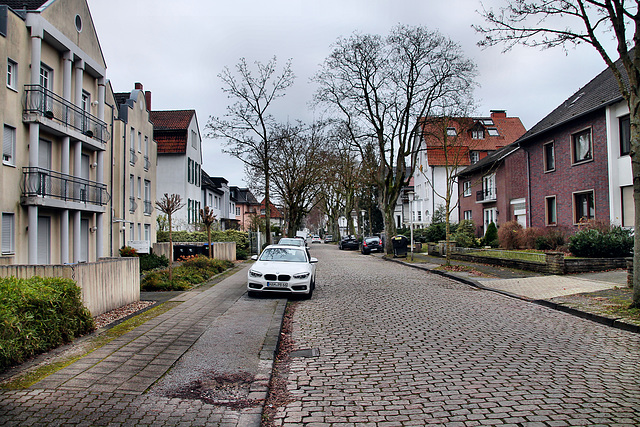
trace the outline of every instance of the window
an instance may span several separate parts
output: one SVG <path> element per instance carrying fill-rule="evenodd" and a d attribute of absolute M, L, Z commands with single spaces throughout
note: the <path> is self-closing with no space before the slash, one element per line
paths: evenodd
<path fill-rule="evenodd" d="M 574 211 L 575 215 L 574 219 L 574 223 L 578 224 L 577 223 L 594 219 L 595 218 L 594 195 L 593 191 L 589 191 L 585 192 L 579 193 L 574 193 Z"/>
<path fill-rule="evenodd" d="M 10 126 L 4 125 L 3 136 L 3 151 L 2 158 L 3 164 L 11 165 L 15 165 L 15 149 L 16 133 L 16 129 Z"/>
<path fill-rule="evenodd" d="M 7 59 L 7 79 L 6 83 L 8 87 L 14 90 L 17 90 L 17 80 L 18 76 L 17 69 L 17 63 L 11 60 L 12 59 Z"/>
<path fill-rule="evenodd" d="M 138 152 L 141 153 L 142 151 L 142 136 L 141 132 L 138 132 Z"/>
<path fill-rule="evenodd" d="M 491 200 L 496 198 L 496 193 L 495 174 L 491 174 L 483 177 L 483 192 L 484 196 L 483 200 Z"/>
<path fill-rule="evenodd" d="M 14 213 L 6 213 L 2 212 L 2 226 L 1 233 L 2 231 L 1 250 L 1 254 L 11 254 L 15 253 L 15 240 L 14 236 L 15 230 L 14 217 Z"/>
<path fill-rule="evenodd" d="M 545 198 L 545 222 L 547 226 L 553 226 L 557 225 L 557 217 L 556 200 L 556 196 L 550 196 Z"/>
<path fill-rule="evenodd" d="M 489 136 L 499 136 L 499 133 L 497 129 L 495 128 L 489 128 L 487 131 Z"/>
<path fill-rule="evenodd" d="M 465 210 L 463 214 L 463 219 L 466 220 L 471 221 L 472 219 L 472 210 Z"/>
<path fill-rule="evenodd" d="M 140 199 L 142 195 L 142 182 L 141 177 L 137 177 L 137 195 L 138 199 Z"/>
<path fill-rule="evenodd" d="M 592 160 L 592 151 L 591 130 L 589 129 L 572 135 L 572 141 L 573 163 L 577 163 Z"/>
<path fill-rule="evenodd" d="M 193 148 L 197 148 L 197 134 L 193 129 L 191 132 L 192 146 Z"/>
<path fill-rule="evenodd" d="M 41 64 L 40 71 L 40 85 L 46 89 L 52 90 L 52 73 L 53 73 L 51 69 L 43 64 Z"/>
<path fill-rule="evenodd" d="M 236 207 L 236 216 L 240 216 L 241 215 L 240 208 L 241 207 Z"/>
<path fill-rule="evenodd" d="M 144 240 L 148 242 L 150 242 L 151 226 L 150 224 L 144 224 Z"/>
<path fill-rule="evenodd" d="M 635 209 L 633 194 L 633 185 L 621 187 L 622 217 L 621 225 L 624 227 L 634 227 Z"/>
<path fill-rule="evenodd" d="M 484 209 L 484 229 L 486 232 L 487 226 L 492 222 L 497 225 L 497 208 L 492 208 L 488 209 Z"/>
<path fill-rule="evenodd" d="M 91 97 L 89 93 L 83 90 L 82 93 L 81 105 L 81 109 L 86 112 L 89 112 L 90 106 L 90 101 Z"/>
<path fill-rule="evenodd" d="M 148 157 L 149 155 L 149 140 L 148 136 L 145 136 L 144 139 L 144 155 Z"/>
<path fill-rule="evenodd" d="M 471 164 L 477 163 L 479 160 L 479 152 L 477 151 L 470 151 L 470 160 Z"/>
<path fill-rule="evenodd" d="M 190 183 L 191 183 L 192 164 L 192 161 L 189 157 L 188 159 L 187 176 L 187 182 Z"/>
<path fill-rule="evenodd" d="M 456 129 L 452 127 L 448 127 L 446 131 L 447 136 L 454 136 L 454 138 L 457 134 Z"/>
<path fill-rule="evenodd" d="M 470 181 L 467 181 L 463 182 L 463 195 L 464 197 L 468 197 L 471 196 L 471 183 Z"/>
<path fill-rule="evenodd" d="M 544 163 L 544 172 L 550 172 L 555 170 L 555 150 L 554 141 L 549 143 L 545 144 L 543 149 L 544 151 L 543 155 Z"/>
<path fill-rule="evenodd" d="M 472 130 L 472 138 L 475 139 L 484 139 L 484 129 L 476 129 Z"/>
<path fill-rule="evenodd" d="M 620 148 L 620 156 L 629 155 L 630 153 L 630 116 L 628 115 L 619 119 Z"/>

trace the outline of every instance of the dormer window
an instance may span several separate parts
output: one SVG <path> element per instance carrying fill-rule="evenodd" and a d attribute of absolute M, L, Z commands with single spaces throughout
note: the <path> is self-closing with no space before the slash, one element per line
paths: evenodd
<path fill-rule="evenodd" d="M 484 129 L 480 128 L 477 128 L 472 130 L 472 138 L 475 139 L 484 139 Z"/>

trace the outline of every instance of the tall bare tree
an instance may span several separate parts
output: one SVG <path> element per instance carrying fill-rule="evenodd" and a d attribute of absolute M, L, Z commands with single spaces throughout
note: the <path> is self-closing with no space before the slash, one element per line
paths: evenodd
<path fill-rule="evenodd" d="M 224 117 L 211 116 L 206 126 L 206 135 L 211 138 L 221 138 L 227 141 L 225 151 L 244 162 L 246 167 L 260 172 L 264 178 L 265 211 L 266 221 L 266 243 L 271 244 L 270 219 L 270 197 L 272 151 L 274 142 L 272 132 L 275 121 L 272 115 L 268 112 L 274 101 L 284 96 L 287 90 L 293 83 L 295 78 L 291 66 L 291 61 L 286 62 L 282 70 L 277 74 L 277 61 L 275 57 L 266 63 L 255 62 L 255 72 L 250 69 L 245 58 L 241 58 L 233 71 L 226 67 L 219 76 L 223 83 L 223 90 L 233 102 L 228 108 Z"/>
<path fill-rule="evenodd" d="M 640 50 L 635 48 L 640 38 L 640 10 L 638 1 L 612 0 L 512 0 L 497 11 L 484 9 L 481 13 L 488 23 L 487 27 L 479 26 L 474 27 L 483 35 L 480 46 L 491 46 L 504 43 L 506 51 L 518 44 L 531 47 L 548 48 L 585 44 L 591 45 L 604 61 L 617 80 L 620 91 L 630 110 L 630 132 L 635 214 L 634 226 L 636 231 L 640 230 Z M 640 308 L 640 235 L 637 231 L 634 238 L 634 252 L 633 299 L 631 307 Z M 616 43 L 615 51 L 606 48 L 607 43 L 613 39 Z M 616 66 L 616 62 L 619 57 L 621 66 Z"/>
<path fill-rule="evenodd" d="M 475 65 L 464 57 L 459 46 L 441 35 L 425 28 L 398 25 L 384 38 L 378 35 L 354 34 L 348 38 L 339 38 L 315 79 L 319 85 L 315 100 L 328 106 L 342 116 L 350 131 L 352 142 L 361 150 L 374 140 L 379 160 L 375 180 L 380 190 L 380 207 L 384 214 L 387 253 L 392 253 L 392 238 L 395 233 L 394 209 L 402 188 L 407 185 L 416 163 L 419 141 L 416 134 L 418 118 L 431 115 L 443 104 L 447 104 L 461 93 L 467 93 L 473 88 L 476 71 Z"/>
<path fill-rule="evenodd" d="M 155 202 L 156 204 L 156 208 L 167 215 L 169 232 L 170 253 L 169 260 L 169 280 L 172 280 L 173 247 L 172 234 L 172 215 L 185 205 L 182 201 L 181 196 L 177 194 L 170 194 L 165 193 L 162 199 Z"/>

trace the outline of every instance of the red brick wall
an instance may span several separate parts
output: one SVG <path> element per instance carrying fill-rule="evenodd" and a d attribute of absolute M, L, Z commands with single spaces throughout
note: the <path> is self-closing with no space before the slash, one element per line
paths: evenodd
<path fill-rule="evenodd" d="M 531 200 L 531 226 L 538 227 L 545 227 L 545 197 L 555 195 L 556 199 L 558 226 L 567 226 L 574 229 L 573 193 L 585 190 L 594 190 L 595 214 L 595 220 L 609 222 L 608 175 L 607 165 L 608 161 L 606 135 L 606 124 L 604 110 L 586 116 L 581 120 L 570 123 L 527 143 L 524 148 L 529 152 L 530 158 Z M 572 165 L 571 142 L 571 135 L 587 128 L 592 128 L 593 161 Z M 544 173 L 543 144 L 554 140 L 555 146 L 555 171 Z"/>

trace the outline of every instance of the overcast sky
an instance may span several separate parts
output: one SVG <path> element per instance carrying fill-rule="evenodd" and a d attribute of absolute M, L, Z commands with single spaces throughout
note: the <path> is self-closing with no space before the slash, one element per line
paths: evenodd
<path fill-rule="evenodd" d="M 461 45 L 466 55 L 478 65 L 480 87 L 474 92 L 478 106 L 477 115 L 488 115 L 491 109 L 505 109 L 508 115 L 520 117 L 525 127 L 529 129 L 577 90 L 605 68 L 604 62 L 590 46 L 584 46 L 565 53 L 560 49 L 541 51 L 529 48 L 516 48 L 504 54 L 501 47 L 482 49 L 476 45 L 481 36 L 470 27 L 483 22 L 477 11 L 482 7 L 479 0 L 324 0 L 313 2 L 301 0 L 242 0 L 226 1 L 194 0 L 88 0 L 89 5 L 107 65 L 107 74 L 115 92 L 131 91 L 136 81 L 152 92 L 153 110 L 195 109 L 203 137 L 209 116 L 223 116 L 228 102 L 218 75 L 226 65 L 232 68 L 242 56 L 249 62 L 258 61 L 265 62 L 275 55 L 280 65 L 291 58 L 296 81 L 285 97 L 275 103 L 273 113 L 281 121 L 311 118 L 307 105 L 315 89 L 310 80 L 331 50 L 331 46 L 339 36 L 348 36 L 355 31 L 385 35 L 397 24 L 421 25 L 440 32 Z M 203 169 L 212 176 L 224 176 L 232 185 L 245 186 L 243 163 L 221 152 L 221 142 L 203 139 Z M 485 0 L 487 6 L 504 4 L 504 0 Z"/>

